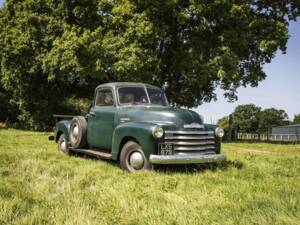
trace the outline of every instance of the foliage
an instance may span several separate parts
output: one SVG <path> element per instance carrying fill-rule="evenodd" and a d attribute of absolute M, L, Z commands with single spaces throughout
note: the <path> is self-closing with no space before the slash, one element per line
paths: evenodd
<path fill-rule="evenodd" d="M 262 65 L 270 62 L 279 48 L 285 53 L 288 36 L 288 21 L 296 19 L 299 15 L 300 2 L 295 0 L 281 1 L 201 1 L 171 0 L 163 1 L 155 0 L 151 1 L 123 0 L 112 1 L 108 0 L 64 0 L 60 1 L 46 0 L 6 0 L 4 6 L 0 10 L 0 38 L 1 86 L 8 92 L 20 111 L 18 118 L 30 128 L 41 129 L 51 125 L 51 114 L 64 112 L 65 108 L 63 102 L 69 98 L 91 98 L 92 90 L 97 84 L 110 81 L 140 81 L 152 83 L 160 86 L 166 82 L 168 83 L 167 93 L 172 103 L 192 107 L 215 98 L 214 90 L 218 86 L 226 91 L 226 96 L 232 100 L 236 98 L 236 89 L 242 85 L 256 86 L 266 76 L 262 69 Z"/>
<path fill-rule="evenodd" d="M 0 86 L 0 121 L 5 122 L 15 123 L 16 121 L 17 116 L 19 113 L 18 107 L 17 106 L 13 99 L 10 99 L 10 93 L 5 90 Z"/>
<path fill-rule="evenodd" d="M 217 125 L 221 127 L 225 130 L 227 130 L 229 127 L 229 117 L 227 116 L 225 116 L 223 117 L 217 121 Z"/>
<path fill-rule="evenodd" d="M 269 128 L 273 127 L 274 126 L 287 125 L 288 123 L 287 118 L 288 120 L 288 116 L 287 113 L 283 110 L 281 110 L 273 108 L 268 108 L 270 109 L 266 109 L 260 112 L 259 119 L 259 124 L 258 131 L 261 132 L 267 132 Z"/>
<path fill-rule="evenodd" d="M 268 129 L 274 126 L 286 125 L 289 124 L 288 117 L 287 113 L 284 110 L 272 108 L 261 110 L 261 108 L 253 104 L 248 104 L 244 105 L 240 105 L 236 107 L 232 115 L 233 121 L 232 128 L 236 129 L 240 132 L 249 133 L 264 133 L 268 131 Z M 226 129 L 229 127 L 229 117 L 223 117 L 218 121 L 218 125 L 219 125 Z"/>
<path fill-rule="evenodd" d="M 68 156 L 58 152 L 55 143 L 47 141 L 47 133 L 26 132 L 10 130 L 0 130 L 0 224 L 140 224 L 292 224 L 299 224 L 300 204 L 300 182 L 299 178 L 300 164 L 300 145 L 258 144 L 224 144 L 223 148 L 228 158 L 227 163 L 215 169 L 193 166 L 161 167 L 154 171 L 132 174 L 124 172 L 115 164 L 108 161 L 97 160 L 89 158 Z"/>
<path fill-rule="evenodd" d="M 300 114 L 296 115 L 295 114 L 293 121 L 294 124 L 300 124 Z"/>
<path fill-rule="evenodd" d="M 261 108 L 256 106 L 253 104 L 247 104 L 245 105 L 240 105 L 235 108 L 235 110 L 232 115 L 233 117 L 233 127 L 237 128 L 239 132 L 249 132 L 249 133 L 253 132 L 257 132 L 259 125 Z"/>
<path fill-rule="evenodd" d="M 230 116 L 225 116 L 223 117 L 217 121 L 217 125 L 223 128 L 224 130 L 225 135 L 224 136 L 222 139 L 223 140 L 230 140 L 230 129 L 233 129 L 231 128 L 230 127 L 229 120 Z"/>

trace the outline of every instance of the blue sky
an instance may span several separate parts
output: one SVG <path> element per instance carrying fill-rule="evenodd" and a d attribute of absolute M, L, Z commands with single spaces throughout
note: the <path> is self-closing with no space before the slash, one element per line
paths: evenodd
<path fill-rule="evenodd" d="M 205 103 L 194 110 L 203 115 L 206 123 L 216 123 L 217 119 L 218 119 L 233 112 L 237 105 L 253 103 L 263 108 L 268 108 L 273 107 L 285 110 L 288 114 L 290 119 L 293 119 L 295 114 L 300 114 L 300 21 L 295 22 L 291 22 L 289 28 L 290 38 L 287 45 L 287 54 L 278 53 L 271 63 L 264 66 L 264 70 L 267 74 L 267 78 L 259 84 L 259 86 L 255 88 L 250 87 L 238 89 L 238 101 L 231 103 L 227 102 L 222 95 L 222 91 L 218 90 L 218 100 L 215 102 Z"/>
<path fill-rule="evenodd" d="M 296 22 L 291 22 L 289 29 L 290 38 L 287 45 L 287 54 L 283 55 L 279 51 L 271 63 L 264 66 L 264 71 L 266 72 L 267 76 L 266 80 L 262 81 L 257 88 L 252 88 L 250 87 L 238 89 L 238 101 L 231 103 L 227 102 L 224 98 L 221 89 L 217 91 L 218 95 L 218 99 L 216 102 L 206 103 L 194 110 L 204 116 L 205 122 L 214 123 L 220 118 L 233 112 L 236 105 L 253 103 L 263 108 L 276 107 L 274 108 L 284 109 L 288 114 L 290 119 L 293 119 L 294 115 L 300 113 L 300 21 Z M 0 6 L 4 1 L 0 0 Z"/>

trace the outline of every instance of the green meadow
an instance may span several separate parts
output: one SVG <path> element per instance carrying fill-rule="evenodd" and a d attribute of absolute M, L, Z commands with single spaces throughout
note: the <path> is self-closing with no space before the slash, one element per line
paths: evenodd
<path fill-rule="evenodd" d="M 122 171 L 117 163 L 99 160 L 79 155 L 68 156 L 58 151 L 56 143 L 48 141 L 49 133 L 32 132 L 0 128 L 0 224 L 94 224 L 225 224 L 300 224 L 300 145 L 289 145 L 258 143 L 241 143 L 223 144 L 223 151 L 227 156 L 227 161 L 219 165 L 203 166 L 180 166 L 156 167 L 153 171 L 131 174 Z"/>

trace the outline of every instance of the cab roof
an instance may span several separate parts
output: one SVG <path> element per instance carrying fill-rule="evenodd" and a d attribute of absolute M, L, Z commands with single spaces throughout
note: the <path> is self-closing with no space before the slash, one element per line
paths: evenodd
<path fill-rule="evenodd" d="M 97 86 L 96 89 L 103 87 L 110 87 L 115 88 L 113 87 L 128 86 L 142 86 L 155 88 L 159 88 L 159 87 L 152 85 L 144 83 L 134 82 L 113 82 L 109 83 L 105 83 Z"/>

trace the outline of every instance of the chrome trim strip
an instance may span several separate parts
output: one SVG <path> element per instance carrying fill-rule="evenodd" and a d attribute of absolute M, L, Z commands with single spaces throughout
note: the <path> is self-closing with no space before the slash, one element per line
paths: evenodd
<path fill-rule="evenodd" d="M 211 150 L 206 150 L 208 151 L 200 151 L 202 152 L 196 151 L 186 151 L 174 152 L 174 155 L 190 155 L 194 154 L 196 155 L 201 154 L 205 155 L 212 154 L 216 154 L 215 151 Z"/>
<path fill-rule="evenodd" d="M 213 141 L 209 141 L 195 142 L 179 141 L 173 141 L 171 142 L 165 142 L 167 143 L 171 143 L 175 145 L 210 145 L 210 144 L 214 145 L 216 143 Z"/>
<path fill-rule="evenodd" d="M 166 130 L 165 133 L 168 134 L 201 134 L 199 135 L 208 134 L 214 134 L 214 131 L 178 131 Z"/>
<path fill-rule="evenodd" d="M 120 118 L 120 122 L 126 122 L 130 121 L 130 118 L 126 117 L 122 117 L 124 118 Z"/>
<path fill-rule="evenodd" d="M 207 154 L 209 155 L 201 154 L 194 154 L 186 155 L 188 154 L 184 155 L 150 155 L 149 159 L 150 163 L 155 164 L 184 164 L 203 163 L 209 163 L 223 161 L 226 159 L 225 155 L 221 154 Z"/>
<path fill-rule="evenodd" d="M 191 151 L 196 150 L 194 151 L 198 150 L 202 151 L 200 150 L 210 150 L 215 149 L 215 146 L 214 145 L 212 146 L 197 147 L 193 146 L 185 147 L 180 146 L 180 147 L 175 146 L 174 149 L 176 151 L 182 151 L 180 150 L 185 151 Z"/>
<path fill-rule="evenodd" d="M 187 140 L 189 139 L 194 140 L 198 140 L 196 139 L 200 140 L 213 139 L 215 139 L 215 137 L 211 135 L 207 136 L 165 136 L 165 139 L 168 140 Z"/>

